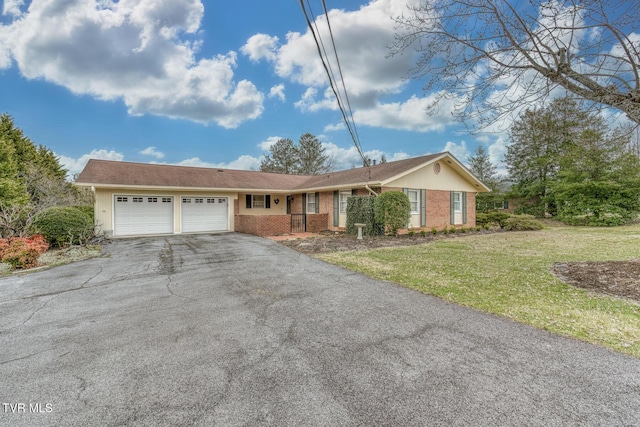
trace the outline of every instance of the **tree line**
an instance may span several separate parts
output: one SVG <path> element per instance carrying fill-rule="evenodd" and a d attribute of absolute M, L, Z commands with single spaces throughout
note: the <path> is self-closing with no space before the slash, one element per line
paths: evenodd
<path fill-rule="evenodd" d="M 484 147 L 480 146 L 469 160 L 470 169 L 492 189 L 493 193 L 479 193 L 477 199 L 478 211 L 486 211 L 497 207 L 496 201 L 507 198 L 518 202 L 516 213 L 532 214 L 539 217 L 550 216 L 555 217 L 568 224 L 583 225 L 620 225 L 636 219 L 640 210 L 640 146 L 636 127 L 631 125 L 611 127 L 599 113 L 572 99 L 558 98 L 545 107 L 528 109 L 516 120 L 508 131 L 509 139 L 505 161 L 509 177 L 501 181 Z"/>
<path fill-rule="evenodd" d="M 66 178 L 67 172 L 62 166 L 52 150 L 42 145 L 37 145 L 26 136 L 21 129 L 17 128 L 9 114 L 1 114 L 0 119 L 0 237 L 22 236 L 29 233 L 30 227 L 38 214 L 54 206 L 91 206 L 93 202 L 91 192 L 74 187 Z"/>

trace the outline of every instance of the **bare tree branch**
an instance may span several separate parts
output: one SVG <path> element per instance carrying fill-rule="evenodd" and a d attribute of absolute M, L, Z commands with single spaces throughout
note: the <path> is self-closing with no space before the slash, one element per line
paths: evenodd
<path fill-rule="evenodd" d="M 608 107 L 624 112 L 630 121 L 640 124 L 640 24 L 640 2 L 633 0 L 568 0 L 517 2 L 513 0 L 429 0 L 412 7 L 406 16 L 397 17 L 396 40 L 390 54 L 416 53 L 416 61 L 409 77 L 425 80 L 424 91 L 436 93 L 437 99 L 458 99 L 456 114 L 463 120 L 477 119 L 480 129 L 495 124 L 508 117 L 514 118 L 528 107 L 547 103 L 549 99 L 569 93 L 598 107 Z"/>

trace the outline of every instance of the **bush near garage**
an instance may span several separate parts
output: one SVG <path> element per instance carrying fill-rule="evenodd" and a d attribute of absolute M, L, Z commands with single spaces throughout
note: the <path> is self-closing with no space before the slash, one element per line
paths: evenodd
<path fill-rule="evenodd" d="M 95 234 L 95 227 L 93 218 L 85 207 L 69 206 L 55 206 L 46 210 L 39 215 L 34 222 L 34 228 L 38 233 L 42 234 L 51 245 L 59 247 L 69 246 L 75 244 L 86 244 Z"/>
<path fill-rule="evenodd" d="M 39 256 L 48 250 L 49 245 L 44 236 L 40 235 L 35 235 L 28 238 L 20 238 L 0 239 L 0 261 L 8 264 L 15 268 L 23 269 L 30 268 L 37 266 Z"/>

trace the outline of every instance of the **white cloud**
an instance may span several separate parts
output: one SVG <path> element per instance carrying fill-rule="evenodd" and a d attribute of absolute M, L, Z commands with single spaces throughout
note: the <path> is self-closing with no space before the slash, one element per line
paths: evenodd
<path fill-rule="evenodd" d="M 326 125 L 323 130 L 324 132 L 337 131 L 341 131 L 346 129 L 346 126 L 344 122 L 338 122 L 338 123 Z"/>
<path fill-rule="evenodd" d="M 258 170 L 262 160 L 249 155 L 242 155 L 238 158 L 228 163 L 213 163 L 204 161 L 197 157 L 183 160 L 175 164 L 182 166 L 188 166 L 203 167 L 227 169 L 242 170 Z"/>
<path fill-rule="evenodd" d="M 24 4 L 24 0 L 4 0 L 3 7 L 3 15 L 19 16 L 22 12 L 21 13 L 21 8 Z"/>
<path fill-rule="evenodd" d="M 249 57 L 252 62 L 257 62 L 262 59 L 266 59 L 272 61 L 276 59 L 276 52 L 278 45 L 278 37 L 268 35 L 259 33 L 249 38 L 244 46 L 240 48 L 241 53 Z"/>
<path fill-rule="evenodd" d="M 263 151 L 269 151 L 269 150 L 273 144 L 274 144 L 279 140 L 283 138 L 279 136 L 271 136 L 257 145 Z"/>
<path fill-rule="evenodd" d="M 122 161 L 124 158 L 124 154 L 113 150 L 95 149 L 89 153 L 83 155 L 76 159 L 62 155 L 58 155 L 61 166 L 68 171 L 68 176 L 72 176 L 75 174 L 80 173 L 90 159 L 97 159 L 118 161 Z"/>
<path fill-rule="evenodd" d="M 264 95 L 258 91 L 254 84 L 245 80 L 235 82 L 236 52 L 230 52 L 210 58 L 195 59 L 200 46 L 197 36 L 204 10 L 201 0 L 123 0 L 116 2 L 97 0 L 62 2 L 55 0 L 33 0 L 27 11 L 6 25 L 0 25 L 0 67 L 8 68 L 14 60 L 24 77 L 31 79 L 43 79 L 67 88 L 77 94 L 87 94 L 99 99 L 111 100 L 122 99 L 131 114 L 152 114 L 207 123 L 213 122 L 226 128 L 234 128 L 245 121 L 255 119 L 262 114 Z M 18 2 L 14 1 L 8 6 L 14 11 Z"/>
<path fill-rule="evenodd" d="M 162 159 L 165 155 L 164 153 L 156 150 L 156 147 L 151 146 L 139 152 L 140 154 L 154 157 L 158 159 Z"/>
<path fill-rule="evenodd" d="M 351 146 L 348 148 L 342 148 L 331 142 L 323 142 L 322 145 L 327 155 L 335 161 L 335 170 L 343 170 L 362 166 L 363 161 L 355 146 Z M 410 157 L 407 153 L 399 152 L 388 154 L 380 150 L 370 150 L 364 152 L 365 157 L 379 162 L 383 154 L 385 155 L 388 161 L 402 160 Z"/>
<path fill-rule="evenodd" d="M 285 96 L 284 91 L 285 87 L 284 84 L 279 84 L 277 85 L 272 87 L 268 96 L 270 98 L 276 97 L 282 101 L 285 101 Z"/>
<path fill-rule="evenodd" d="M 467 163 L 467 159 L 471 154 L 468 149 L 465 141 L 462 141 L 458 144 L 450 141 L 446 143 L 446 144 L 442 151 L 448 151 L 461 162 L 465 164 Z"/>
<path fill-rule="evenodd" d="M 420 132 L 437 131 L 444 130 L 447 125 L 452 124 L 455 120 L 451 114 L 455 106 L 455 100 L 451 99 L 440 103 L 437 110 L 428 115 L 427 111 L 434 101 L 434 96 L 423 98 L 413 96 L 404 102 L 388 103 L 377 103 L 374 108 L 357 110 L 354 115 L 357 124 L 362 125 Z"/>

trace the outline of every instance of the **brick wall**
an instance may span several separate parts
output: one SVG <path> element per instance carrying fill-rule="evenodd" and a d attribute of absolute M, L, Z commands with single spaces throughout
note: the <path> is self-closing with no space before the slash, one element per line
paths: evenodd
<path fill-rule="evenodd" d="M 307 232 L 316 232 L 328 230 L 328 221 L 329 215 L 325 213 L 326 214 L 306 214 L 306 228 Z"/>
<path fill-rule="evenodd" d="M 261 236 L 266 236 L 281 235 L 290 233 L 291 225 L 290 215 L 235 215 L 235 231 L 250 234 Z"/>
<path fill-rule="evenodd" d="M 426 228 L 430 229 L 434 227 L 440 230 L 450 225 L 450 191 L 430 190 L 426 190 Z"/>
<path fill-rule="evenodd" d="M 464 226 L 471 227 L 476 227 L 476 193 L 472 192 L 467 192 L 467 222 Z"/>

